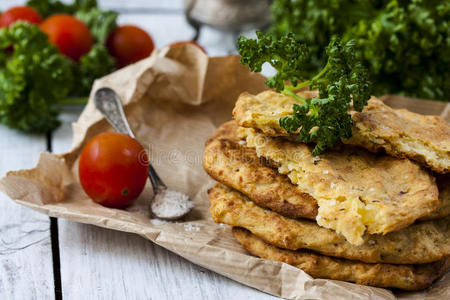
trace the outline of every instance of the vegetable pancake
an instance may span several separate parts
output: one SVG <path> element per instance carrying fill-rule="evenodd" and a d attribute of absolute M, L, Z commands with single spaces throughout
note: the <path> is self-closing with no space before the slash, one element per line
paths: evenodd
<path fill-rule="evenodd" d="M 428 287 L 448 270 L 450 266 L 450 257 L 447 257 L 433 263 L 414 265 L 371 264 L 355 261 L 330 257 L 304 250 L 298 250 L 296 251 L 281 249 L 269 244 L 247 230 L 234 226 L 232 232 L 234 236 L 243 247 L 253 255 L 266 259 L 283 262 L 294 266 L 301 269 L 313 277 L 318 278 L 323 278 L 353 282 L 359 284 L 388 288 L 398 288 L 406 290 L 420 290 Z"/>
<path fill-rule="evenodd" d="M 411 224 L 418 219 L 429 214 L 439 208 L 438 191 L 434 177 L 429 172 L 410 160 L 378 155 L 369 152 L 363 149 L 342 145 L 326 152 L 319 156 L 313 156 L 311 146 L 286 140 L 269 137 L 251 128 L 240 127 L 239 131 L 240 137 L 245 138 L 248 147 L 255 148 L 257 155 L 273 161 L 277 165 L 279 173 L 287 175 L 294 184 L 298 185 L 303 192 L 307 193 L 317 200 L 319 207 L 316 220 L 319 225 L 335 230 L 339 233 L 343 234 L 350 243 L 357 245 L 363 244 L 363 234 L 384 234 L 401 229 Z"/>
<path fill-rule="evenodd" d="M 221 184 L 218 184 L 209 191 L 210 211 L 212 218 L 216 222 L 245 228 L 269 243 L 281 248 L 292 250 L 305 249 L 313 250 L 325 255 L 350 259 L 371 263 L 411 264 L 428 263 L 442 259 L 450 254 L 450 217 L 417 223 L 401 230 L 384 235 L 370 235 L 366 234 L 362 237 L 363 243 L 358 246 L 350 244 L 343 236 L 334 231 L 317 225 L 317 223 L 305 220 L 295 220 L 284 217 L 276 213 L 258 206 L 244 195 Z"/>
<path fill-rule="evenodd" d="M 392 156 L 409 158 L 427 166 L 437 173 L 450 173 L 450 126 L 445 120 L 438 116 L 427 116 L 411 112 L 404 109 L 392 109 L 376 98 L 372 98 L 362 112 L 350 111 L 354 123 L 351 138 L 342 140 L 347 144 L 361 146 L 373 152 L 384 151 Z M 280 118 L 292 115 L 293 104 L 297 102 L 294 98 L 271 91 L 265 91 L 257 95 L 253 95 L 246 93 L 241 94 L 233 111 L 234 117 L 238 122 L 240 126 L 258 129 L 266 135 L 271 136 L 295 136 L 295 132 L 290 134 L 279 125 Z M 303 94 L 312 92 L 303 92 Z"/>
<path fill-rule="evenodd" d="M 238 125 L 234 120 L 221 125 L 214 135 L 207 142 L 203 162 L 203 166 L 206 172 L 216 180 L 237 190 L 247 196 L 258 205 L 267 208 L 289 218 L 304 218 L 316 220 L 317 212 L 317 201 L 309 195 L 303 192 L 284 175 L 279 174 L 268 161 L 257 157 L 255 150 L 248 147 L 240 141 L 237 136 Z M 439 193 L 439 209 L 419 219 L 432 219 L 445 217 L 450 214 L 450 175 L 437 175 L 437 182 Z"/>
<path fill-rule="evenodd" d="M 241 192 L 249 197 L 257 204 L 292 218 L 306 218 L 315 220 L 317 213 L 317 201 L 309 195 L 301 191 L 297 185 L 292 184 L 287 176 L 281 175 L 273 168 L 267 165 L 267 163 L 257 157 L 255 150 L 240 144 L 237 135 L 237 125 L 235 121 L 231 121 L 224 124 L 219 128 L 214 136 L 209 139 L 207 143 L 203 160 L 203 167 L 210 176 L 219 181 Z"/>

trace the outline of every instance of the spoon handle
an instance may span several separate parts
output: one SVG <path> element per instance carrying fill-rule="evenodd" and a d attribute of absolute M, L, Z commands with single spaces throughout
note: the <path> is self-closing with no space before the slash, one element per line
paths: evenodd
<path fill-rule="evenodd" d="M 134 138 L 135 137 L 126 119 L 123 109 L 122 105 L 118 96 L 112 89 L 108 88 L 102 88 L 97 90 L 94 98 L 95 106 L 102 114 L 114 129 L 118 132 L 127 134 Z"/>
<path fill-rule="evenodd" d="M 109 88 L 101 88 L 96 91 L 94 99 L 95 105 L 96 107 L 115 130 L 118 132 L 127 134 L 132 137 L 135 138 L 135 137 L 126 119 L 122 104 L 116 92 Z M 167 187 L 160 178 L 153 167 L 150 162 L 148 162 L 149 166 L 148 173 L 149 178 L 152 184 L 154 192 L 156 193 L 158 189 L 165 188 Z"/>

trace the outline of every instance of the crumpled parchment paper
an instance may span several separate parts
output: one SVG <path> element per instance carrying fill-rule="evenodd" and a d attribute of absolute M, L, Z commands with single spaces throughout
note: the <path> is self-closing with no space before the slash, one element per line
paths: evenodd
<path fill-rule="evenodd" d="M 263 76 L 249 72 L 248 68 L 241 65 L 237 56 L 217 57 L 209 58 L 194 46 L 187 46 L 155 51 L 151 57 L 98 80 L 94 84 L 89 102 L 77 122 L 73 124 L 73 143 L 71 152 L 59 155 L 42 153 L 38 165 L 30 170 L 10 171 L 0 182 L 0 188 L 14 201 L 48 215 L 122 231 L 135 233 L 182 256 L 192 262 L 267 293 L 289 299 L 335 299 L 339 297 L 346 299 L 390 299 L 401 298 L 450 299 L 450 272 L 429 289 L 421 292 L 398 292 L 332 280 L 314 279 L 299 269 L 283 263 L 264 260 L 251 256 L 233 239 L 229 226 L 215 224 L 209 216 L 207 191 L 214 183 L 203 170 L 201 164 L 205 141 L 221 123 L 231 119 L 231 111 L 239 94 L 245 91 L 256 93 L 266 89 Z M 149 218 L 148 207 L 152 192 L 149 182 L 140 198 L 134 204 L 125 210 L 107 208 L 91 201 L 83 191 L 78 181 L 77 163 L 83 145 L 97 133 L 113 130 L 94 107 L 93 94 L 99 87 L 111 87 L 120 95 L 131 127 L 139 140 L 148 151 L 151 162 L 169 187 L 187 193 L 195 202 L 195 208 L 183 222 L 154 225 Z M 385 96 L 385 102 L 396 107 L 406 107 L 416 112 L 441 115 L 450 121 L 450 104 L 391 96 Z"/>

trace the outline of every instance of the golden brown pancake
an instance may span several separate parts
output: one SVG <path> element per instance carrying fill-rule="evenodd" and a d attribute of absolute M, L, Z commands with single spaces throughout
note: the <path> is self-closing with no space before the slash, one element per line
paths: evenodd
<path fill-rule="evenodd" d="M 237 136 L 237 126 L 236 122 L 232 121 L 224 124 L 218 129 L 214 136 L 207 141 L 203 162 L 203 167 L 210 176 L 219 181 L 241 192 L 250 198 L 259 205 L 280 213 L 285 216 L 293 218 L 307 218 L 315 220 L 317 213 L 317 201 L 307 194 L 302 192 L 299 187 L 291 183 L 287 177 L 279 174 L 276 170 L 268 166 L 267 163 L 257 157 L 255 150 L 247 147 L 239 143 Z"/>
<path fill-rule="evenodd" d="M 234 120 L 221 125 L 214 135 L 207 142 L 203 162 L 203 167 L 212 178 L 242 193 L 247 196 L 258 205 L 272 210 L 284 216 L 291 218 L 305 218 L 315 220 L 317 213 L 317 201 L 307 194 L 302 192 L 298 186 L 291 183 L 287 176 L 279 174 L 265 159 L 258 158 L 254 149 L 246 147 L 237 136 L 238 125 Z M 437 179 L 440 207 L 429 215 L 421 218 L 426 220 L 445 217 L 450 214 L 450 175 L 439 175 Z"/>
<path fill-rule="evenodd" d="M 400 158 L 406 157 L 425 165 L 438 173 L 450 173 L 450 126 L 445 120 L 438 116 L 427 116 L 411 112 L 404 109 L 393 109 L 386 105 L 380 100 L 373 97 L 362 112 L 350 111 L 354 122 L 353 131 L 353 137 L 342 142 L 349 144 L 361 146 L 376 153 L 381 151 Z M 294 98 L 271 91 L 265 91 L 257 95 L 253 95 L 246 93 L 241 94 L 236 103 L 233 114 L 240 126 L 257 129 L 269 136 L 290 136 L 279 124 L 279 118 L 292 115 L 292 105 L 297 102 Z M 300 96 L 311 97 L 311 93 L 306 96 L 304 91 Z"/>
<path fill-rule="evenodd" d="M 445 120 L 438 116 L 427 116 L 411 112 L 405 109 L 393 109 L 386 105 L 380 99 L 371 99 L 362 112 L 351 112 L 354 122 L 352 138 L 342 141 L 347 144 L 361 146 L 373 152 L 385 152 L 393 156 L 400 157 L 406 157 L 423 164 L 436 172 L 445 174 L 450 172 L 450 126 Z"/>
<path fill-rule="evenodd" d="M 245 229 L 234 226 L 232 231 L 234 236 L 243 247 L 252 254 L 262 258 L 286 263 L 301 269 L 313 277 L 347 281 L 365 285 L 387 288 L 397 288 L 407 290 L 420 290 L 428 287 L 448 270 L 450 266 L 450 256 L 433 263 L 414 265 L 371 264 L 355 261 L 330 257 L 304 250 L 300 250 L 296 251 L 281 249 L 270 244 Z"/>
<path fill-rule="evenodd" d="M 312 154 L 312 147 L 302 143 L 298 143 L 279 138 L 269 137 L 254 129 L 239 127 L 239 136 L 245 139 L 247 147 L 254 148 L 258 156 L 272 161 L 277 165 L 279 173 L 287 175 L 293 184 L 298 185 L 301 191 L 307 193 L 317 200 L 319 207 L 316 219 L 319 225 L 335 230 L 339 233 L 343 234 L 350 243 L 358 245 L 363 242 L 362 236 L 366 232 L 370 234 L 384 234 L 404 228 L 420 218 L 428 215 L 439 208 L 438 191 L 435 179 L 430 173 L 419 165 L 407 159 L 401 159 L 385 155 L 377 155 L 358 147 L 344 145 L 330 149 L 319 157 Z"/>
<path fill-rule="evenodd" d="M 315 222 L 304 220 L 296 220 L 287 218 L 276 213 L 258 206 L 244 195 L 221 184 L 218 184 L 208 192 L 211 205 L 210 210 L 211 216 L 215 222 L 222 223 L 247 229 L 267 242 L 281 248 L 292 250 L 305 249 L 313 250 L 325 255 L 372 263 L 414 264 L 427 263 L 443 259 L 450 254 L 450 217 L 417 223 L 401 230 L 384 235 L 364 235 L 362 244 L 358 246 L 350 244 L 344 237 L 333 230 L 318 226 Z"/>
<path fill-rule="evenodd" d="M 446 216 L 450 215 L 450 174 L 441 175 L 437 174 L 436 176 L 436 180 L 439 192 L 439 202 L 440 200 L 439 208 L 428 215 L 421 218 L 420 220 L 428 220 L 446 217 Z"/>

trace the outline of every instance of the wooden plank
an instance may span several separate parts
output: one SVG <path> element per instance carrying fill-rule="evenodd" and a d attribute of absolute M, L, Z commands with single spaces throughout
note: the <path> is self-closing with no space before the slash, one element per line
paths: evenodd
<path fill-rule="evenodd" d="M 170 13 L 181 13 L 183 10 L 183 0 L 135 0 L 131 1 L 125 0 L 97 0 L 101 8 L 114 10 L 122 13 L 133 12 L 141 12 L 148 11 Z M 27 2 L 24 0 L 2 0 L 0 3 L 0 10 L 3 10 L 13 6 L 23 5 Z M 64 0 L 61 2 L 71 3 L 75 0 Z"/>
<path fill-rule="evenodd" d="M 59 236 L 62 290 L 64 299 L 78 299 L 82 298 L 99 299 L 271 299 L 275 298 L 255 290 L 191 263 L 180 257 L 138 236 L 127 233 L 113 231 L 89 225 L 75 223 L 59 218 Z M 77 120 L 78 111 L 64 112 L 61 116 L 63 124 L 53 135 L 52 147 L 55 153 L 69 151 L 71 143 L 71 122 Z"/>
<path fill-rule="evenodd" d="M 16 204 L 5 195 L 0 192 L 0 299 L 54 299 L 54 291 L 51 242 L 48 217 Z M 33 167 L 37 162 L 39 153 L 46 150 L 46 140 L 44 136 L 27 135 L 9 129 L 0 124 L 0 177 L 4 176 L 6 171 Z"/>
<path fill-rule="evenodd" d="M 113 231 L 88 225 L 59 220 L 62 287 L 64 299 L 79 299 L 88 297 L 90 299 L 232 299 L 274 299 L 273 297 L 242 285 L 215 273 L 195 265 L 172 253 L 138 236 L 126 233 Z"/>

